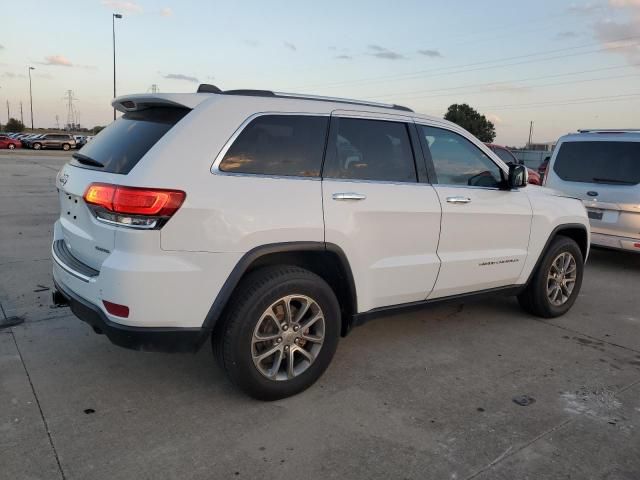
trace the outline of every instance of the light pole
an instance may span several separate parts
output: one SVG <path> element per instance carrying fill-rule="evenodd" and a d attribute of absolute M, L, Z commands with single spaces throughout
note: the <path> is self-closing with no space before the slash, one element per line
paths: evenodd
<path fill-rule="evenodd" d="M 29 76 L 30 100 L 31 121 L 32 131 L 34 128 L 33 105 L 32 96 L 32 88 L 31 71 L 36 69 L 34 68 L 36 67 L 29 66 L 28 69 Z"/>
<path fill-rule="evenodd" d="M 116 13 L 112 13 L 112 27 L 113 49 L 113 97 L 116 98 L 116 63 L 115 42 L 115 19 L 121 19 L 123 15 Z M 116 111 L 114 107 L 113 112 L 113 116 L 114 122 L 116 119 Z"/>

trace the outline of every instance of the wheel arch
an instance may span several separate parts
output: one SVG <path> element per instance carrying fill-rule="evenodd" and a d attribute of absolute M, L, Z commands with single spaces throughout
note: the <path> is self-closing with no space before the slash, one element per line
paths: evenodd
<path fill-rule="evenodd" d="M 554 239 L 559 236 L 564 236 L 573 239 L 578 245 L 581 251 L 583 257 L 583 261 L 586 261 L 587 256 L 589 249 L 589 236 L 587 228 L 584 224 L 576 223 L 571 223 L 569 224 L 563 224 L 559 225 L 553 229 L 540 253 L 537 261 L 529 275 L 529 276 L 525 285 L 528 285 L 538 269 L 545 255 Z"/>
<path fill-rule="evenodd" d="M 203 323 L 201 344 L 203 343 L 218 323 L 224 312 L 237 286 L 246 275 L 258 268 L 273 265 L 294 265 L 309 270 L 323 278 L 336 294 L 341 308 L 341 335 L 346 335 L 351 328 L 354 315 L 357 311 L 357 299 L 354 279 L 348 260 L 342 249 L 338 245 L 322 242 L 287 242 L 259 246 L 244 254 L 230 273 L 215 299 Z"/>

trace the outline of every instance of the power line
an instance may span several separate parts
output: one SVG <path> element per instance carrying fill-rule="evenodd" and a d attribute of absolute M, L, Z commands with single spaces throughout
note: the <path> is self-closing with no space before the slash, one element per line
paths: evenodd
<path fill-rule="evenodd" d="M 495 86 L 520 82 L 543 79 L 577 75 L 588 73 L 591 73 L 640 66 L 640 63 L 634 63 L 615 66 L 556 74 L 531 77 L 510 80 L 481 83 L 469 84 L 453 87 L 446 87 L 434 89 L 424 89 L 398 94 L 402 96 L 406 95 L 410 98 L 423 98 L 421 97 L 414 97 L 415 94 L 437 92 L 456 90 L 463 90 L 468 88 L 488 86 Z M 402 98 L 395 94 L 382 94 L 380 95 L 368 96 L 369 99 L 386 98 Z"/>
<path fill-rule="evenodd" d="M 640 92 L 632 93 L 616 95 L 595 97 L 584 97 L 571 99 L 567 99 L 530 103 L 499 105 L 486 105 L 477 108 L 488 109 L 508 109 L 522 107 L 556 106 L 561 105 L 570 105 L 588 103 L 597 103 L 601 101 L 617 101 L 614 99 L 625 100 L 630 98 L 628 97 L 640 97 Z"/>
<path fill-rule="evenodd" d="M 315 87 L 319 86 L 332 88 L 342 86 L 354 84 L 358 85 L 382 82 L 393 79 L 407 79 L 464 73 L 481 70 L 537 62 L 601 52 L 613 50 L 621 48 L 626 48 L 630 45 L 624 45 L 605 47 L 585 52 L 579 52 L 574 54 L 555 56 L 539 59 L 490 66 L 478 68 L 467 69 L 466 67 L 475 67 L 480 65 L 484 65 L 504 62 L 521 59 L 585 48 L 601 45 L 601 42 L 587 44 L 544 51 L 492 60 L 488 60 L 484 61 L 426 70 L 421 70 L 404 74 L 397 74 L 365 78 L 361 79 L 324 84 L 311 85 L 310 87 Z M 616 39 L 606 43 L 613 43 L 636 39 L 640 38 L 640 35 Z M 453 72 L 446 70 L 454 70 Z"/>

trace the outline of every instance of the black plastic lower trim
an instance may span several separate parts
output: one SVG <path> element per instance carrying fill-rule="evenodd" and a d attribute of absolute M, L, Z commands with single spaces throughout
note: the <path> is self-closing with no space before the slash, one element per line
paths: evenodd
<path fill-rule="evenodd" d="M 508 286 L 489 289 L 474 292 L 443 297 L 408 303 L 377 308 L 354 315 L 353 320 L 353 326 L 359 326 L 373 319 L 383 316 L 400 313 L 405 313 L 421 309 L 429 305 L 435 304 L 455 302 L 461 302 L 469 300 L 476 300 L 483 297 L 499 295 L 509 296 L 518 295 L 526 285 L 512 285 Z"/>
<path fill-rule="evenodd" d="M 93 327 L 97 333 L 104 333 L 113 344 L 130 349 L 142 351 L 167 352 L 196 352 L 200 345 L 201 328 L 134 327 L 118 324 L 109 320 L 100 308 L 75 294 L 58 283 L 54 282 L 56 288 L 67 300 L 73 314 L 81 320 Z"/>

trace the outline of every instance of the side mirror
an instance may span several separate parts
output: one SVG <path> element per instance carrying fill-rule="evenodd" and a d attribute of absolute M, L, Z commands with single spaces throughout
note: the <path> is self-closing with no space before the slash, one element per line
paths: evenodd
<path fill-rule="evenodd" d="M 508 182 L 508 186 L 510 189 L 519 188 L 525 187 L 528 183 L 528 171 L 526 167 L 522 165 L 509 164 Z"/>

